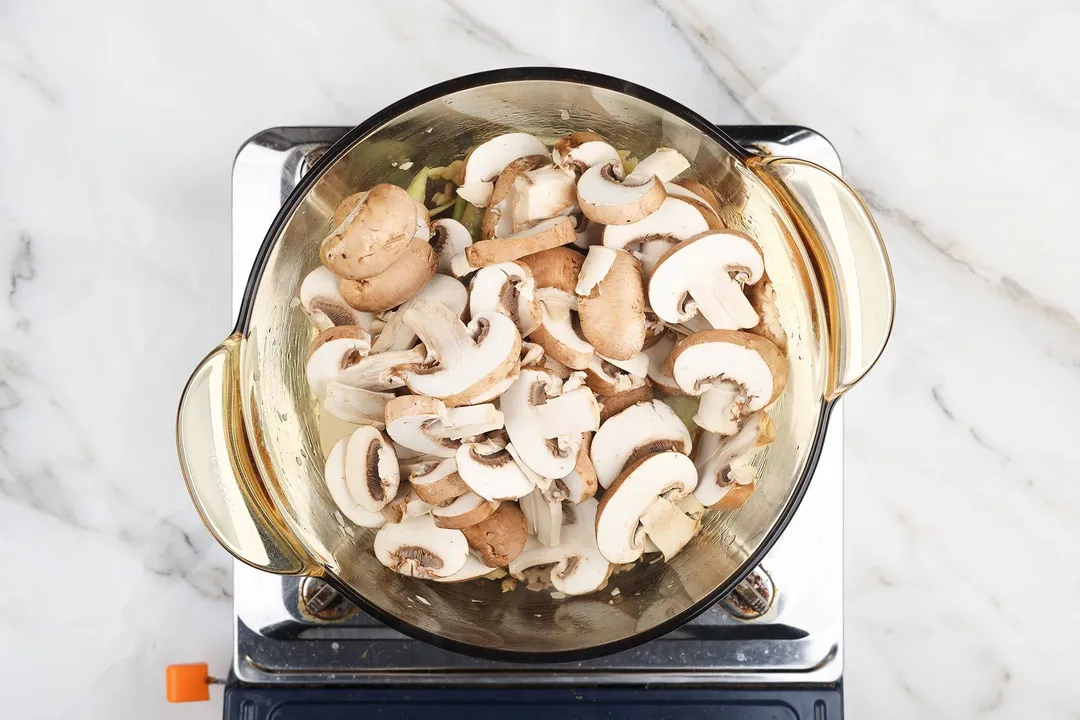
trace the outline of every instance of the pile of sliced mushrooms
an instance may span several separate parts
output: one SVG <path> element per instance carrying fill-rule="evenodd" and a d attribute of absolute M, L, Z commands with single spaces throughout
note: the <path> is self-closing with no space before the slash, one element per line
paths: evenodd
<path fill-rule="evenodd" d="M 342 200 L 321 247 L 322 265 L 302 280 L 299 303 L 317 330 L 305 371 L 321 409 L 356 427 L 333 446 L 326 460 L 325 483 L 342 514 L 358 527 L 375 528 L 374 553 L 381 564 L 403 575 L 443 582 L 502 577 L 505 590 L 517 579 L 562 595 L 583 595 L 604 588 L 610 575 L 654 552 L 670 561 L 701 529 L 703 512 L 737 509 L 752 495 L 757 477 L 751 458 L 775 437 L 767 409 L 784 390 L 787 374 L 786 339 L 759 246 L 744 234 L 724 227 L 716 196 L 700 182 L 679 178 L 691 165 L 678 151 L 663 147 L 638 162 L 592 132 L 576 132 L 549 146 L 531 134 L 511 133 L 492 138 L 447 168 L 423 168 L 408 189 L 382 183 Z M 672 407 L 691 408 L 693 422 L 684 422 Z"/>

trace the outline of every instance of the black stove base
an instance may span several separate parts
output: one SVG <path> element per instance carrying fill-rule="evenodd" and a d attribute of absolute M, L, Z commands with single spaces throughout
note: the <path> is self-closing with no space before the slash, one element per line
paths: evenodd
<path fill-rule="evenodd" d="M 439 688 L 265 687 L 245 686 L 233 681 L 225 689 L 224 720 L 354 720 L 360 717 L 377 717 L 383 720 L 437 718 L 441 720 L 475 720 L 488 717 L 506 717 L 516 720 L 555 718 L 562 720 L 622 719 L 633 720 L 839 720 L 843 714 L 842 687 L 731 689 L 699 688 L 677 689 L 615 688 Z"/>

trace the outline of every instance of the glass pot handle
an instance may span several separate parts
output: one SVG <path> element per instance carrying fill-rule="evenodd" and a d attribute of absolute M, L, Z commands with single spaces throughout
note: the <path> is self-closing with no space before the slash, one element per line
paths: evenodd
<path fill-rule="evenodd" d="M 177 446 L 182 470 L 193 502 L 207 528 L 232 555 L 257 569 L 280 574 L 303 574 L 309 565 L 304 556 L 290 541 L 258 478 L 243 427 L 238 382 L 239 335 L 233 335 L 220 345 L 203 360 L 191 376 L 181 398 L 177 421 Z"/>
<path fill-rule="evenodd" d="M 823 290 L 828 322 L 831 362 L 825 399 L 836 399 L 859 381 L 874 364 L 883 350 L 892 328 L 895 306 L 895 290 L 891 267 L 881 235 L 866 205 L 854 190 L 833 173 L 811 162 L 786 157 L 756 157 L 747 162 L 782 202 L 806 243 Z"/>

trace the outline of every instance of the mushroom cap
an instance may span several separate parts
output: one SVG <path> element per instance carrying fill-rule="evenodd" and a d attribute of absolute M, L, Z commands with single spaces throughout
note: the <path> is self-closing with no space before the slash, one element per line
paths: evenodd
<path fill-rule="evenodd" d="M 600 415 L 602 423 L 629 408 L 640 403 L 648 403 L 654 399 L 653 387 L 647 384 L 640 387 L 615 393 L 607 396 L 600 396 L 598 400 L 600 407 Z"/>
<path fill-rule="evenodd" d="M 346 480 L 346 459 L 350 437 L 346 436 L 340 439 L 333 447 L 326 457 L 324 478 L 332 500 L 344 516 L 357 526 L 376 528 L 382 527 L 387 521 L 379 511 L 367 511 L 351 493 Z"/>
<path fill-rule="evenodd" d="M 541 307 L 534 294 L 535 287 L 531 272 L 526 265 L 516 262 L 508 262 L 485 266 L 478 270 L 472 279 L 469 297 L 469 309 L 472 316 L 487 312 L 496 312 L 506 315 L 512 319 L 523 337 L 534 331 L 541 321 Z"/>
<path fill-rule="evenodd" d="M 615 249 L 625 249 L 637 244 L 649 241 L 661 241 L 672 244 L 688 239 L 709 230 L 709 226 L 699 209 L 682 198 L 668 196 L 656 211 L 638 221 L 627 224 L 605 227 L 602 236 L 604 246 Z"/>
<path fill-rule="evenodd" d="M 524 571 L 531 567 L 552 564 L 550 580 L 555 589 L 568 595 L 581 595 L 594 592 L 604 585 L 612 571 L 611 565 L 599 550 L 595 532 L 597 501 L 590 499 L 569 509 L 561 543 L 554 547 L 548 547 L 530 537 L 521 553 L 511 562 L 508 569 L 513 576 L 521 578 Z"/>
<path fill-rule="evenodd" d="M 376 534 L 374 542 L 375 555 L 381 564 L 401 574 L 421 578 L 447 577 L 459 572 L 465 565 L 469 555 L 466 538 L 460 530 L 438 528 L 431 514 L 406 519 L 399 523 L 386 525 Z"/>
<path fill-rule="evenodd" d="M 418 213 L 416 204 L 404 189 L 390 184 L 378 184 L 368 190 L 366 194 L 322 242 L 320 252 L 323 264 L 340 277 L 352 280 L 362 280 L 373 277 L 387 269 L 405 252 L 418 228 Z"/>
<path fill-rule="evenodd" d="M 361 191 L 344 197 L 336 207 L 331 222 L 331 229 L 337 228 L 346 218 L 364 199 L 367 195 L 367 191 Z"/>
<path fill-rule="evenodd" d="M 510 440 L 523 462 L 536 473 L 546 478 L 562 478 L 574 469 L 581 440 L 580 435 L 548 438 L 535 407 L 547 402 L 548 398 L 558 396 L 562 389 L 562 380 L 547 371 L 535 369 L 521 369 L 518 380 L 502 395 L 500 405 L 504 415 L 505 427 Z"/>
<path fill-rule="evenodd" d="M 348 305 L 340 293 L 339 280 L 327 267 L 321 265 L 309 273 L 301 283 L 299 297 L 302 309 L 312 324 L 321 331 L 336 326 L 358 326 L 370 331 L 374 316 L 370 313 L 357 310 Z"/>
<path fill-rule="evenodd" d="M 639 559 L 644 549 L 644 533 L 641 528 L 641 518 L 657 498 L 663 496 L 675 501 L 693 492 L 697 482 L 697 471 L 689 457 L 681 453 L 668 451 L 648 455 L 628 466 L 608 488 L 599 504 L 596 523 L 596 534 L 598 546 L 604 557 L 612 563 L 628 563 Z"/>
<path fill-rule="evenodd" d="M 644 306 L 644 290 L 641 271 L 641 263 L 627 251 L 615 251 L 613 261 L 596 286 L 586 295 L 578 295 L 578 309 L 582 334 L 598 353 L 616 360 L 628 360 L 642 350 L 645 337 Z M 606 255 L 610 249 L 597 247 L 590 249 L 589 258 L 596 252 Z M 587 258 L 585 267 L 590 266 Z"/>
<path fill-rule="evenodd" d="M 514 233 L 514 222 L 511 193 L 516 179 L 525 173 L 552 164 L 547 155 L 531 155 L 516 159 L 503 169 L 495 183 L 481 222 L 480 235 L 482 240 L 506 237 Z"/>
<path fill-rule="evenodd" d="M 418 341 L 417 334 L 403 322 L 404 312 L 422 301 L 441 303 L 460 317 L 464 312 L 468 303 L 468 291 L 460 280 L 446 275 L 435 274 L 428 281 L 415 295 L 404 303 L 391 315 L 385 326 L 372 344 L 371 353 L 406 350 L 414 346 Z"/>
<path fill-rule="evenodd" d="M 552 287 L 567 293 L 574 293 L 585 257 L 582 253 L 570 247 L 560 246 L 529 255 L 521 259 L 522 263 L 530 268 L 537 288 L 543 288 Z"/>
<path fill-rule="evenodd" d="M 467 228 L 457 220 L 447 218 L 436 220 L 431 226 L 432 233 L 429 242 L 437 257 L 437 272 L 446 275 L 452 275 L 451 262 L 454 256 L 464 252 L 466 248 L 472 244 L 472 237 Z"/>
<path fill-rule="evenodd" d="M 399 470 L 396 456 L 388 439 L 376 428 L 369 426 L 363 426 L 356 429 L 348 439 L 345 461 L 345 477 L 350 496 L 364 509 L 370 512 L 378 512 L 396 496 L 399 485 Z"/>
<path fill-rule="evenodd" d="M 474 243 L 465 249 L 465 254 L 469 267 L 475 269 L 494 264 L 513 261 L 548 249 L 572 243 L 575 238 L 573 221 L 567 216 L 540 220 L 521 230 L 501 239 L 483 240 Z"/>
<path fill-rule="evenodd" d="M 427 432 L 431 426 L 440 422 L 447 409 L 444 403 L 436 398 L 410 395 L 395 397 L 386 404 L 384 412 L 387 434 L 398 444 L 424 454 L 443 458 L 454 457 L 461 442 L 448 438 L 437 437 Z"/>
<path fill-rule="evenodd" d="M 457 472 L 456 460 L 452 457 L 435 462 L 426 462 L 415 466 L 408 479 L 413 489 L 421 500 L 433 506 L 445 505 L 454 499 L 469 492 L 469 488 L 462 480 Z"/>
<path fill-rule="evenodd" d="M 622 169 L 622 159 L 617 150 L 596 133 L 583 131 L 571 133 L 557 141 L 550 156 L 556 165 L 570 171 L 579 176 L 592 166 L 603 163 L 612 163 L 620 173 Z"/>
<path fill-rule="evenodd" d="M 749 411 L 759 410 L 774 402 L 783 391 L 786 384 L 788 369 L 787 360 L 775 345 L 761 337 L 746 332 L 723 330 L 712 330 L 693 334 L 684 338 L 677 343 L 664 365 L 663 372 L 670 376 L 683 391 L 692 395 L 700 395 L 716 385 L 734 383 L 744 388 L 747 399 L 746 406 Z"/>
<path fill-rule="evenodd" d="M 543 347 L 545 353 L 558 362 L 574 370 L 582 370 L 588 367 L 595 355 L 595 348 L 579 334 L 571 308 L 576 305 L 577 300 L 575 296 L 553 288 L 546 288 L 536 291 L 541 305 L 541 325 L 530 334 L 530 339 Z"/>
<path fill-rule="evenodd" d="M 424 302 L 406 311 L 403 319 L 421 338 L 433 362 L 407 369 L 404 376 L 407 384 L 414 393 L 442 399 L 449 406 L 468 403 L 510 373 L 519 361 L 521 342 L 520 335 L 512 319 L 497 313 L 480 313 L 466 327 L 453 312 L 441 304 Z"/>
<path fill-rule="evenodd" d="M 760 280 L 764 271 L 764 261 L 760 248 L 747 236 L 736 231 L 723 230 L 706 232 L 672 246 L 658 261 L 649 279 L 649 301 L 652 311 L 665 322 L 682 323 L 692 319 L 699 310 L 714 328 L 735 329 L 755 326 L 760 319 L 743 293 L 741 283 L 752 284 Z M 734 272 L 740 281 L 731 277 Z"/>
<path fill-rule="evenodd" d="M 462 530 L 469 545 L 480 557 L 487 569 L 506 566 L 519 555 L 526 543 L 527 535 L 526 520 L 520 508 L 515 503 L 502 503 L 496 511 L 485 520 Z"/>
<path fill-rule="evenodd" d="M 513 229 L 519 231 L 538 221 L 562 215 L 568 215 L 577 209 L 575 176 L 572 171 L 568 171 L 561 168 L 548 166 L 530 170 L 517 176 L 513 183 L 513 191 L 511 197 Z"/>
<path fill-rule="evenodd" d="M 357 326 L 335 326 L 322 331 L 310 344 L 306 366 L 306 374 L 310 388 L 314 396 L 320 401 L 324 399 L 328 382 L 334 380 L 347 384 L 355 384 L 354 378 L 359 372 L 359 364 L 368 355 L 371 345 L 370 336 L 366 330 Z"/>
<path fill-rule="evenodd" d="M 503 134 L 492 138 L 479 145 L 470 152 L 464 163 L 464 172 L 462 185 L 468 185 L 475 182 L 492 181 L 513 161 L 519 158 L 531 155 L 548 155 L 547 145 L 533 135 L 518 132 Z"/>
<path fill-rule="evenodd" d="M 693 448 L 689 431 L 673 410 L 659 399 L 634 405 L 605 421 L 593 436 L 590 455 L 600 486 L 609 488 L 624 468 L 640 458 L 659 452 L 673 451 L 689 454 Z"/>
<path fill-rule="evenodd" d="M 348 304 L 356 309 L 371 312 L 381 312 L 401 304 L 415 295 L 434 275 L 438 259 L 428 242 L 418 238 L 410 238 L 407 246 L 391 265 L 375 276 L 360 280 L 342 279 L 339 286 L 341 294 Z"/>
<path fill-rule="evenodd" d="M 769 415 L 763 411 L 756 411 L 747 418 L 735 434 L 725 437 L 708 432 L 704 433 L 695 452 L 695 464 L 698 470 L 698 484 L 693 496 L 705 507 L 715 507 L 740 485 L 751 484 L 754 478 L 746 474 L 732 473 L 733 465 L 739 462 L 746 463 L 756 453 L 775 439 L 775 430 Z"/>
<path fill-rule="evenodd" d="M 534 488 L 533 484 L 519 467 L 506 448 L 501 448 L 489 442 L 477 442 L 475 443 L 462 443 L 455 456 L 459 475 L 472 491 L 487 500 L 495 501 L 516 500 L 530 493 Z"/>
<path fill-rule="evenodd" d="M 487 500 L 472 492 L 468 492 L 456 498 L 447 504 L 433 508 L 431 514 L 436 525 L 443 528 L 461 529 L 471 526 L 488 518 L 496 511 L 500 503 Z"/>
<path fill-rule="evenodd" d="M 620 181 L 614 166 L 611 162 L 592 166 L 582 174 L 577 184 L 577 194 L 582 213 L 590 220 L 607 225 L 623 225 L 639 221 L 658 210 L 666 197 L 663 183 L 655 177 L 638 184 L 630 184 Z"/>
<path fill-rule="evenodd" d="M 680 153 L 672 148 L 659 147 L 652 154 L 640 161 L 626 177 L 626 182 L 637 183 L 644 182 L 654 177 L 665 183 L 673 179 L 679 174 L 690 167 L 689 161 Z"/>
<path fill-rule="evenodd" d="M 619 367 L 607 359 L 597 355 L 586 369 L 586 385 L 600 396 L 608 396 L 642 387 L 648 383 L 647 378 L 640 375 L 630 373 Z M 643 353 L 639 353 L 647 362 L 649 357 Z"/>

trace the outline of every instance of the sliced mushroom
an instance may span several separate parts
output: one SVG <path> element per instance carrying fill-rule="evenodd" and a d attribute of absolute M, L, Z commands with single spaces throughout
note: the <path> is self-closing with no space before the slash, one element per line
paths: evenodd
<path fill-rule="evenodd" d="M 673 451 L 689 455 L 692 449 L 691 437 L 687 428 L 671 408 L 661 401 L 654 400 L 632 406 L 605 421 L 593 436 L 590 456 L 600 485 L 605 488 L 609 488 L 624 468 L 641 458 L 659 452 Z"/>
<path fill-rule="evenodd" d="M 394 312 L 372 345 L 372 353 L 406 350 L 417 344 L 418 338 L 414 331 L 403 322 L 404 312 L 422 301 L 441 303 L 460 316 L 464 313 L 468 302 L 469 294 L 465 287 L 459 280 L 445 275 L 435 274 L 428 281 L 413 297 L 404 303 Z"/>
<path fill-rule="evenodd" d="M 787 335 L 780 320 L 775 289 L 766 272 L 758 282 L 745 288 L 747 298 L 760 320 L 757 325 L 747 329 L 748 332 L 759 335 L 772 342 L 782 351 L 786 352 L 788 341 Z"/>
<path fill-rule="evenodd" d="M 483 521 L 492 515 L 499 508 L 499 503 L 487 500 L 472 492 L 460 496 L 448 503 L 434 508 L 431 513 L 435 523 L 439 527 L 443 528 L 462 529 Z"/>
<path fill-rule="evenodd" d="M 399 487 L 398 495 L 380 511 L 388 523 L 398 523 L 409 518 L 428 514 L 434 507 L 421 499 L 407 482 L 403 482 Z"/>
<path fill-rule="evenodd" d="M 522 367 L 542 367 L 545 356 L 542 346 L 523 340 L 520 363 Z"/>
<path fill-rule="evenodd" d="M 340 277 L 352 280 L 362 280 L 379 275 L 404 255 L 412 242 L 418 226 L 418 212 L 416 204 L 404 189 L 390 184 L 379 184 L 371 188 L 366 194 L 321 243 L 322 263 Z M 367 310 L 350 301 L 346 294 L 346 299 L 356 309 Z"/>
<path fill-rule="evenodd" d="M 529 533 L 537 538 L 540 544 L 550 547 L 558 546 L 562 539 L 562 529 L 564 517 L 562 502 L 551 497 L 538 488 L 531 493 L 519 499 L 519 505 L 526 519 Z"/>
<path fill-rule="evenodd" d="M 348 440 L 345 461 L 345 478 L 350 497 L 364 509 L 370 512 L 378 512 L 396 496 L 400 480 L 397 459 L 389 440 L 378 430 L 373 427 L 367 426 L 356 429 Z"/>
<path fill-rule="evenodd" d="M 607 422 L 611 418 L 629 408 L 640 403 L 647 403 L 654 399 L 652 386 L 647 384 L 641 387 L 614 393 L 606 396 L 601 396 L 597 399 L 600 406 L 601 423 Z"/>
<path fill-rule="evenodd" d="M 670 395 L 681 395 L 686 394 L 664 370 L 664 366 L 677 341 L 677 337 L 675 333 L 669 330 L 662 334 L 659 340 L 651 347 L 645 350 L 649 360 L 648 371 L 648 378 L 657 388 Z"/>
<path fill-rule="evenodd" d="M 546 155 L 531 155 L 516 159 L 505 167 L 495 182 L 492 194 L 483 216 L 480 231 L 480 239 L 487 240 L 505 237 L 514 233 L 514 219 L 511 192 L 514 188 L 515 180 L 524 173 L 552 164 Z"/>
<path fill-rule="evenodd" d="M 706 203 L 707 206 L 719 217 L 721 210 L 721 206 L 717 195 L 708 187 L 700 182 L 688 179 L 680 179 L 673 182 L 675 185 L 679 186 L 692 193 Z"/>
<path fill-rule="evenodd" d="M 366 510 L 352 494 L 346 479 L 346 459 L 350 437 L 346 436 L 340 439 L 333 447 L 327 456 L 324 476 L 330 496 L 343 515 L 356 525 L 361 527 L 380 528 L 386 523 L 386 519 L 380 512 Z"/>
<path fill-rule="evenodd" d="M 340 283 L 340 292 L 348 304 L 356 309 L 371 312 L 380 312 L 399 305 L 415 295 L 434 275 L 438 259 L 427 240 L 411 239 L 405 251 L 387 268 L 375 276 L 362 280 L 343 279 Z"/>
<path fill-rule="evenodd" d="M 654 177 L 637 184 L 623 182 L 617 166 L 610 162 L 592 166 L 582 174 L 577 184 L 578 201 L 582 212 L 589 220 L 607 225 L 624 225 L 640 221 L 660 208 L 666 196 L 662 181 Z"/>
<path fill-rule="evenodd" d="M 434 577 L 430 579 L 436 582 L 445 583 L 452 583 L 468 581 L 482 578 L 492 573 L 492 568 L 488 566 L 479 558 L 474 553 L 470 552 L 464 566 L 457 572 L 451 575 L 444 577 Z"/>
<path fill-rule="evenodd" d="M 640 520 L 646 538 L 663 554 L 665 561 L 670 561 L 697 533 L 701 525 L 700 517 L 695 518 L 682 511 L 675 503 L 662 496 L 655 498 L 645 511 Z"/>
<path fill-rule="evenodd" d="M 639 375 L 626 372 L 607 359 L 596 356 L 586 370 L 586 383 L 588 387 L 601 396 L 608 396 L 640 388 L 647 384 L 647 379 Z M 649 356 L 642 355 L 647 361 Z"/>
<path fill-rule="evenodd" d="M 751 414 L 736 433 L 728 437 L 705 432 L 695 454 L 695 463 L 698 469 L 699 482 L 693 496 L 703 505 L 713 509 L 733 509 L 743 504 L 753 490 L 756 472 L 749 462 L 752 456 L 775 439 L 775 430 L 769 415 L 762 410 Z"/>
<path fill-rule="evenodd" d="M 489 573 L 492 568 L 506 566 L 520 554 L 526 543 L 527 535 L 526 520 L 519 507 L 513 503 L 503 503 L 489 518 L 463 530 L 469 545 L 479 556 Z"/>
<path fill-rule="evenodd" d="M 414 467 L 408 478 L 410 484 L 420 499 L 429 504 L 435 506 L 445 505 L 454 499 L 470 491 L 457 472 L 456 460 L 452 457 L 434 462 L 426 462 Z"/>
<path fill-rule="evenodd" d="M 487 205 L 494 189 L 494 181 L 504 168 L 516 159 L 531 155 L 546 155 L 548 151 L 546 145 L 535 137 L 526 133 L 507 133 L 488 140 L 471 151 L 466 159 L 464 165 L 463 183 L 457 190 L 457 194 L 473 204 L 482 207 Z"/>
<path fill-rule="evenodd" d="M 403 575 L 420 578 L 431 578 L 452 576 L 464 567 L 469 556 L 468 545 L 465 536 L 458 530 L 439 528 L 431 514 L 406 519 L 399 523 L 386 525 L 375 535 L 374 548 L 376 557 L 382 565 Z"/>
<path fill-rule="evenodd" d="M 582 253 L 569 247 L 557 247 L 529 255 L 521 259 L 522 263 L 529 267 L 532 272 L 536 288 L 555 288 L 566 293 L 574 293 L 585 258 Z"/>
<path fill-rule="evenodd" d="M 575 224 L 575 238 L 574 245 L 582 250 L 586 250 L 590 247 L 602 244 L 603 224 L 592 222 L 582 214 L 579 209 L 579 212 L 570 214 Z"/>
<path fill-rule="evenodd" d="M 566 476 L 555 481 L 556 493 L 552 493 L 559 499 L 577 505 L 593 497 L 597 493 L 598 483 L 596 473 L 589 455 L 591 447 L 592 433 L 584 433 L 574 470 Z"/>
<path fill-rule="evenodd" d="M 323 331 L 311 342 L 306 367 L 306 374 L 311 391 L 317 399 L 322 400 L 325 396 L 328 382 L 332 380 L 356 386 L 355 377 L 358 373 L 358 365 L 368 355 L 371 345 L 370 335 L 362 328 L 355 326 L 336 326 Z"/>
<path fill-rule="evenodd" d="M 465 404 L 505 377 L 518 365 L 521 343 L 520 335 L 511 318 L 495 313 L 480 313 L 466 327 L 457 315 L 440 303 L 422 302 L 405 312 L 403 319 L 419 336 L 426 347 L 429 360 L 424 365 L 404 370 L 405 382 L 414 393 L 441 399 L 449 406 Z"/>
<path fill-rule="evenodd" d="M 440 420 L 427 428 L 428 435 L 438 438 L 462 439 L 480 435 L 503 429 L 504 424 L 503 413 L 490 403 L 484 403 L 448 408 L 442 413 Z"/>
<path fill-rule="evenodd" d="M 405 383 L 402 375 L 406 369 L 425 363 L 426 350 L 422 345 L 408 350 L 385 352 L 366 356 L 349 369 L 347 379 L 349 385 L 370 390 L 384 391 L 403 387 Z"/>
<path fill-rule="evenodd" d="M 485 405 L 448 409 L 444 403 L 436 398 L 410 395 L 393 398 L 385 405 L 385 419 L 387 432 L 394 441 L 410 449 L 436 457 L 451 457 L 456 454 L 463 438 L 501 428 L 503 424 L 503 414 L 491 405 Z"/>
<path fill-rule="evenodd" d="M 679 197 L 668 197 L 656 212 L 637 222 L 625 225 L 606 227 L 603 232 L 603 246 L 615 249 L 628 249 L 639 246 L 644 273 L 649 277 L 658 261 L 668 250 L 679 242 L 696 236 L 708 230 L 709 226 L 700 210 L 692 204 Z"/>
<path fill-rule="evenodd" d="M 506 262 L 484 267 L 477 271 L 471 282 L 469 298 L 469 307 L 472 317 L 487 312 L 505 314 L 513 320 L 523 338 L 528 335 L 539 326 L 541 319 L 541 307 L 535 296 L 535 287 L 531 271 L 526 265 L 515 262 Z"/>
<path fill-rule="evenodd" d="M 679 174 L 690 167 L 689 161 L 680 153 L 672 148 L 661 147 L 642 160 L 636 165 L 631 173 L 627 174 L 625 182 L 635 184 L 645 182 L 654 177 L 665 183 L 673 179 Z"/>
<path fill-rule="evenodd" d="M 541 305 L 541 325 L 530 334 L 530 339 L 543 347 L 545 353 L 558 362 L 574 370 L 582 370 L 588 367 L 595 355 L 595 348 L 587 341 L 582 338 L 577 327 L 577 319 L 571 310 L 578 304 L 576 296 L 554 288 L 539 288 L 536 293 Z"/>
<path fill-rule="evenodd" d="M 738 428 L 739 422 L 752 412 L 766 407 L 778 398 L 786 384 L 788 370 L 786 359 L 774 344 L 756 335 L 739 331 L 713 330 L 692 335 L 681 340 L 676 344 L 663 369 L 685 393 L 702 397 L 694 422 L 702 428 L 721 435 L 732 435 Z"/>
<path fill-rule="evenodd" d="M 569 514 L 571 521 L 564 528 L 562 543 L 550 548 L 530 537 L 522 551 L 509 566 L 510 574 L 520 579 L 527 568 L 554 564 L 550 573 L 550 582 L 556 590 L 567 595 L 581 595 L 596 591 L 605 584 L 612 571 L 611 565 L 599 550 L 595 530 L 597 507 L 596 501 L 591 499 L 571 508 Z"/>
<path fill-rule="evenodd" d="M 458 473 L 471 490 L 485 499 L 493 501 L 516 500 L 532 492 L 534 485 L 518 466 L 507 449 L 487 441 L 461 444 L 456 454 Z"/>
<path fill-rule="evenodd" d="M 713 206 L 708 200 L 689 189 L 681 183 L 665 183 L 665 188 L 669 198 L 676 198 L 692 204 L 702 215 L 710 229 L 724 229 L 724 224 L 719 215 L 718 209 Z"/>
<path fill-rule="evenodd" d="M 645 336 L 644 311 L 644 292 L 640 262 L 630 253 L 597 246 L 591 249 L 580 274 L 577 288 L 579 317 L 583 336 L 600 354 L 616 360 L 628 360 L 642 350 Z M 594 274 L 600 277 L 591 287 L 590 260 L 597 256 L 604 258 L 599 264 L 606 267 L 602 274 L 599 270 Z M 607 263 L 608 255 L 614 253 L 611 262 Z"/>
<path fill-rule="evenodd" d="M 671 323 L 684 323 L 700 312 L 713 328 L 731 330 L 756 326 L 759 321 L 758 315 L 743 292 L 743 285 L 752 285 L 760 280 L 764 271 L 764 261 L 760 249 L 749 237 L 735 231 L 726 230 L 707 232 L 673 246 L 658 262 L 649 280 L 649 301 L 651 309 L 662 319 Z"/>
<path fill-rule="evenodd" d="M 429 242 L 437 257 L 437 272 L 446 275 L 453 275 L 451 264 L 452 258 L 466 250 L 472 243 L 472 238 L 468 229 L 457 220 L 447 218 L 435 221 L 432 225 L 432 233 Z"/>
<path fill-rule="evenodd" d="M 360 311 L 353 308 L 346 303 L 339 290 L 339 280 L 327 267 L 320 266 L 308 274 L 301 284 L 299 295 L 301 307 L 311 323 L 321 331 L 336 326 L 357 326 L 370 330 L 374 316 L 370 313 Z"/>
<path fill-rule="evenodd" d="M 362 191 L 350 195 L 341 200 L 335 209 L 331 222 L 331 229 L 335 229 L 354 211 L 367 195 L 367 191 Z"/>
<path fill-rule="evenodd" d="M 335 380 L 329 380 L 326 384 L 325 393 L 322 402 L 323 409 L 338 418 L 350 423 L 380 427 L 384 425 L 385 406 L 394 398 L 394 394 L 375 391 L 344 384 Z"/>
<path fill-rule="evenodd" d="M 522 369 L 518 379 L 502 397 L 500 405 L 504 415 L 506 430 L 510 440 L 525 463 L 536 473 L 547 478 L 562 478 L 574 469 L 583 431 L 596 430 L 599 424 L 599 409 L 591 392 L 586 387 L 560 397 L 563 381 L 547 371 L 532 369 Z"/>
<path fill-rule="evenodd" d="M 612 163 L 618 172 L 622 172 L 622 160 L 616 149 L 606 142 L 599 134 L 584 131 L 569 134 L 556 142 L 551 155 L 553 161 L 559 167 L 572 172 L 575 176 L 579 176 L 591 167 L 600 164 Z"/>
<path fill-rule="evenodd" d="M 575 177 L 572 172 L 556 167 L 543 167 L 525 172 L 515 178 L 511 196 L 513 227 L 514 231 L 520 231 L 538 221 L 558 216 L 569 215 L 577 209 Z"/>
<path fill-rule="evenodd" d="M 599 504 L 596 523 L 596 534 L 598 546 L 604 557 L 612 563 L 628 563 L 636 561 L 643 554 L 645 532 L 641 524 L 643 516 L 649 513 L 658 497 L 670 501 L 679 500 L 692 492 L 697 485 L 697 471 L 689 457 L 679 452 L 668 451 L 648 455 L 628 466 L 610 485 Z M 653 510 L 650 515 L 653 522 L 659 522 L 658 511 Z"/>
<path fill-rule="evenodd" d="M 568 217 L 556 217 L 539 221 L 505 238 L 479 241 L 466 248 L 464 254 L 468 267 L 473 270 L 489 265 L 517 260 L 526 256 L 573 242 L 575 238 L 573 221 Z"/>
<path fill-rule="evenodd" d="M 650 310 L 646 310 L 645 315 L 645 320 L 646 336 L 643 349 L 648 349 L 657 343 L 667 328 L 666 324 Z"/>

